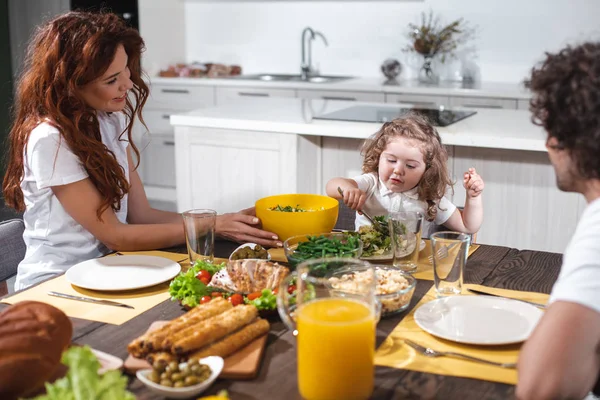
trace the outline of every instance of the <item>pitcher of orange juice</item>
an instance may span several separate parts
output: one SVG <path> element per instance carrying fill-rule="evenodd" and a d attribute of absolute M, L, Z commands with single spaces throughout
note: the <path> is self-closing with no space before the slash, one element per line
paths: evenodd
<path fill-rule="evenodd" d="M 325 258 L 305 261 L 298 266 L 296 272 L 291 274 L 283 280 L 279 289 L 277 301 L 279 314 L 289 328 L 297 331 L 298 386 L 303 398 L 309 400 L 361 400 L 369 398 L 373 390 L 374 382 L 374 361 L 376 326 L 380 309 L 375 292 L 375 269 L 367 262 L 354 259 L 339 259 Z M 295 285 L 296 290 L 291 294 L 287 291 L 290 285 Z"/>

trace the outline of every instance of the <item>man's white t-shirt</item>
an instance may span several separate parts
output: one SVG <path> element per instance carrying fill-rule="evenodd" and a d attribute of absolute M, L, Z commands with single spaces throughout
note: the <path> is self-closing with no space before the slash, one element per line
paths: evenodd
<path fill-rule="evenodd" d="M 23 236 L 27 248 L 25 258 L 19 265 L 15 286 L 15 290 L 20 290 L 65 271 L 72 266 L 80 262 L 107 254 L 109 250 L 88 231 L 67 213 L 53 192 L 51 187 L 73 183 L 87 178 L 88 174 L 80 160 L 71 150 L 56 128 L 46 122 L 42 122 L 31 132 L 24 157 L 24 176 L 21 186 L 23 192 L 26 210 L 23 216 L 25 227 Z M 123 168 L 129 182 L 129 170 L 127 154 L 128 143 L 126 134 L 119 138 L 126 126 L 124 113 L 97 113 L 103 144 L 114 153 L 117 161 Z M 121 201 L 121 209 L 115 214 L 120 221 L 126 224 L 127 212 L 127 194 Z"/>
<path fill-rule="evenodd" d="M 563 255 L 563 262 L 559 276 L 553 287 L 549 302 L 560 301 L 574 302 L 590 308 L 600 313 L 600 199 L 596 199 L 587 206 L 581 217 L 575 232 Z"/>
<path fill-rule="evenodd" d="M 385 215 L 390 212 L 403 211 L 416 211 L 422 213 L 425 219 L 427 210 L 427 202 L 418 199 L 417 188 L 401 193 L 395 193 L 388 189 L 375 173 L 368 173 L 352 178 L 357 184 L 359 189 L 366 193 L 367 199 L 363 207 L 364 210 L 371 215 Z M 447 221 L 456 209 L 456 206 L 445 197 L 441 198 L 438 204 L 438 211 L 434 221 L 423 220 L 422 233 L 423 238 L 429 237 L 434 230 L 436 225 L 441 225 Z M 371 225 L 367 218 L 357 213 L 355 224 L 356 231 L 360 226 Z"/>

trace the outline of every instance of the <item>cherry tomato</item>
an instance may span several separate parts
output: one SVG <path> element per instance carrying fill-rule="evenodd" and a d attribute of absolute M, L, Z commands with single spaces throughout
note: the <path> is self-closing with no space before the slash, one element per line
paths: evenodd
<path fill-rule="evenodd" d="M 209 272 L 205 270 L 200 270 L 198 274 L 197 273 L 196 278 L 204 282 L 204 279 L 207 279 L 209 283 L 212 277 L 210 273 L 211 272 Z"/>
<path fill-rule="evenodd" d="M 212 298 L 209 296 L 203 296 L 200 301 L 201 304 L 204 304 L 210 302 Z"/>
<path fill-rule="evenodd" d="M 220 292 L 212 292 L 211 295 L 213 298 L 218 297 L 223 297 L 223 294 Z"/>
<path fill-rule="evenodd" d="M 287 290 L 290 295 L 294 293 L 296 290 L 296 285 L 289 285 L 287 289 Z"/>
<path fill-rule="evenodd" d="M 243 298 L 241 294 L 233 294 L 230 298 L 229 296 L 229 300 L 233 306 L 236 306 L 244 303 Z"/>
<path fill-rule="evenodd" d="M 255 292 L 247 295 L 248 300 L 253 300 L 257 298 L 261 297 L 262 293 L 260 292 Z"/>
<path fill-rule="evenodd" d="M 200 280 L 203 284 L 208 285 L 210 283 L 210 279 L 208 279 L 205 277 L 201 277 Z"/>

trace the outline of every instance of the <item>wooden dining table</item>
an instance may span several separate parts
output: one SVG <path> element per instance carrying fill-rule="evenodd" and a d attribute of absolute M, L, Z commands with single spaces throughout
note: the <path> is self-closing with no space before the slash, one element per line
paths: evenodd
<path fill-rule="evenodd" d="M 465 282 L 506 289 L 550 293 L 553 284 L 558 276 L 563 255 L 552 253 L 517 249 L 482 244 L 469 258 L 464 273 Z M 463 400 L 508 399 L 514 398 L 515 386 L 482 380 L 455 377 L 377 366 L 375 370 L 375 388 L 371 399 L 459 399 Z M 297 386 L 297 366 L 295 338 L 281 321 L 274 319 L 271 323 L 267 344 L 258 376 L 251 380 L 219 380 L 203 395 L 214 394 L 223 388 L 228 391 L 232 400 L 301 399 Z M 167 300 L 120 326 L 74 318 L 70 318 L 74 325 L 73 343 L 85 344 L 123 359 L 127 357 L 127 344 L 133 339 L 145 332 L 153 321 L 172 319 L 186 312 L 177 303 Z M 433 281 L 419 280 L 409 308 L 405 312 L 381 320 L 377 327 L 377 342 L 378 346 L 433 285 Z M 131 377 L 128 389 L 140 399 L 163 399 L 163 397 L 152 393 L 136 377 Z M 216 241 L 215 256 L 227 258 L 238 244 L 226 241 Z M 183 247 L 168 250 L 185 253 L 187 249 Z M 9 306 L 0 303 L 0 309 Z"/>

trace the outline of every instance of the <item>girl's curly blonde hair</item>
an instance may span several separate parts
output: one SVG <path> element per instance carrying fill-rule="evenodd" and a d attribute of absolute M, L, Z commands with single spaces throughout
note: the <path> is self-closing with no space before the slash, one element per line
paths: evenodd
<path fill-rule="evenodd" d="M 382 128 L 364 142 L 361 148 L 361 154 L 364 158 L 362 167 L 363 173 L 378 173 L 379 159 L 387 144 L 395 138 L 400 137 L 420 142 L 423 156 L 426 165 L 426 169 L 417 187 L 418 199 L 427 203 L 427 220 L 432 221 L 436 218 L 439 200 L 444 196 L 447 188 L 452 185 L 447 166 L 448 154 L 436 129 L 422 116 L 416 113 L 412 113 L 383 124 Z"/>

